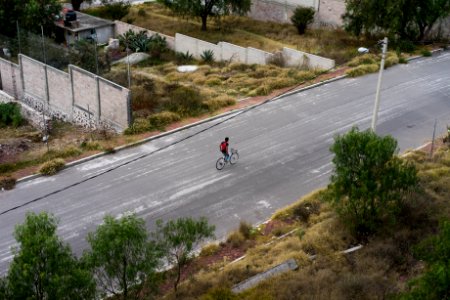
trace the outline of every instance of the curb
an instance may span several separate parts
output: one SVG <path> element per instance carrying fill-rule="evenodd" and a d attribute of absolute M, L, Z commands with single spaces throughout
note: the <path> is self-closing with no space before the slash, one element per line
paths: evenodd
<path fill-rule="evenodd" d="M 346 75 L 342 75 L 337 77 L 332 78 L 304 87 L 290 91 L 266 100 L 260 103 L 252 105 L 247 107 L 236 109 L 211 117 L 192 123 L 183 126 L 154 136 L 143 139 L 133 143 L 124 145 L 114 148 L 115 152 L 137 146 L 153 140 L 161 138 L 174 133 L 200 125 L 218 119 L 222 118 L 235 113 L 240 113 L 246 110 L 252 109 L 269 102 L 278 100 L 288 96 L 336 81 L 349 77 Z M 67 163 L 63 169 L 69 168 L 109 154 L 104 152 L 102 152 L 91 156 Z M 17 183 L 25 182 L 45 175 L 37 174 L 27 176 L 17 179 Z M 410 61 L 424 57 L 420 55 L 408 58 L 407 60 Z M 429 51 L 433 53 L 444 51 L 444 49 L 440 48 L 438 49 Z M 237 101 L 239 102 L 249 98 L 248 97 Z"/>
<path fill-rule="evenodd" d="M 298 89 L 291 91 L 285 93 L 266 100 L 256 104 L 250 106 L 232 110 L 224 113 L 176 128 L 169 131 L 158 134 L 154 136 L 148 137 L 133 143 L 127 144 L 114 148 L 115 152 L 116 152 L 137 146 L 181 131 L 187 129 L 234 114 L 243 112 L 257 107 L 272 101 L 278 100 L 290 95 L 314 88 L 318 86 L 322 85 L 345 78 L 348 75 L 345 75 L 329 79 L 313 84 L 309 86 Z M 70 162 L 65 165 L 63 169 L 75 166 L 89 161 L 103 156 L 110 155 L 110 154 L 105 152 L 101 152 L 81 159 Z M 17 179 L 16 183 L 20 183 L 28 181 L 44 176 L 45 175 L 39 174 L 35 174 Z"/>

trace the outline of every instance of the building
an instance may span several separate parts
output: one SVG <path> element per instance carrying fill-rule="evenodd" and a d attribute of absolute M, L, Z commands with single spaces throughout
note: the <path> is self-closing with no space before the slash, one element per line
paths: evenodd
<path fill-rule="evenodd" d="M 56 26 L 60 29 L 59 36 L 64 36 L 64 40 L 67 45 L 73 44 L 77 40 L 85 39 L 96 40 L 98 44 L 108 43 L 109 39 L 114 37 L 114 30 L 115 26 L 114 22 L 96 17 L 76 11 L 64 9 L 63 15 L 63 19 L 55 22 Z"/>

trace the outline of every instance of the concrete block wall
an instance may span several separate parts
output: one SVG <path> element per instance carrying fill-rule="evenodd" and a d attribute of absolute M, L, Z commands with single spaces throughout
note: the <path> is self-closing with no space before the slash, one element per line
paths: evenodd
<path fill-rule="evenodd" d="M 45 64 L 28 57 L 19 54 L 19 61 L 21 69 L 21 73 L 23 82 L 23 87 L 24 95 L 27 100 L 33 98 L 38 99 L 42 102 L 47 102 L 48 100 L 46 84 L 47 81 L 46 76 L 46 66 Z M 40 110 L 41 104 L 36 105 L 36 109 Z M 34 105 L 30 105 L 33 101 L 29 101 L 29 106 L 34 107 Z"/>
<path fill-rule="evenodd" d="M 0 77 L 2 81 L 2 90 L 9 95 L 23 104 L 38 112 L 44 111 L 46 115 L 81 125 L 93 129 L 97 127 L 109 127 L 118 131 L 122 131 L 131 123 L 130 91 L 127 89 L 73 65 L 69 65 L 69 73 L 58 70 L 23 55 L 19 55 L 19 66 L 0 58 Z"/>
<path fill-rule="evenodd" d="M 20 66 L 16 64 L 6 60 L 0 58 L 0 78 L 2 82 L 1 87 L 2 85 L 2 90 L 13 97 L 17 99 L 22 98 L 23 95 L 22 90 L 22 79 L 20 70 Z"/>
<path fill-rule="evenodd" d="M 153 31 L 137 26 L 120 21 L 116 20 L 115 23 L 115 36 L 121 35 L 128 31 L 128 30 L 132 30 L 134 32 L 146 31 L 148 36 L 152 36 L 156 34 L 166 38 L 166 40 L 167 44 L 170 49 L 175 51 L 175 38 L 171 36 L 166 35 Z"/>
<path fill-rule="evenodd" d="M 173 46 L 172 50 L 184 53 L 188 52 L 193 55 L 196 59 L 200 59 L 202 54 L 208 50 L 212 50 L 216 61 L 230 60 L 232 61 L 250 64 L 259 64 L 266 65 L 274 55 L 274 54 L 258 49 L 250 47 L 246 48 L 225 42 L 221 42 L 215 44 L 178 33 L 177 32 L 174 38 L 170 37 L 173 42 Z M 329 69 L 334 68 L 334 61 L 329 59 L 324 58 L 292 49 L 289 51 L 283 51 L 283 59 L 288 62 L 287 66 L 294 67 L 299 65 L 299 60 L 304 58 L 305 54 L 309 59 L 305 61 L 306 65 L 312 68 Z M 147 31 L 149 35 L 157 34 L 155 32 L 122 22 L 116 20 L 116 34 L 122 34 L 131 28 L 134 32 Z M 314 5 L 318 0 L 290 0 L 293 1 L 308 1 Z M 294 62 L 289 62 L 290 59 L 294 59 Z"/>
<path fill-rule="evenodd" d="M 72 108 L 73 101 L 72 92 L 70 88 L 71 84 L 70 75 L 67 73 L 47 65 L 47 73 L 49 88 L 49 102 L 58 110 L 64 112 L 70 112 Z"/>
<path fill-rule="evenodd" d="M 242 62 L 246 60 L 247 52 L 246 48 L 229 43 L 225 42 L 219 42 L 218 45 L 221 49 L 221 59 L 225 61 Z"/>
<path fill-rule="evenodd" d="M 273 54 L 268 52 L 257 49 L 256 48 L 248 47 L 247 50 L 247 58 L 245 62 L 245 63 L 250 64 L 259 64 L 264 65 L 268 63 L 269 61 L 273 56 Z"/>
<path fill-rule="evenodd" d="M 331 69 L 335 67 L 335 60 L 329 59 L 315 55 L 296 50 L 284 47 L 282 51 L 283 58 L 285 62 L 286 66 L 292 67 L 296 68 L 301 66 L 306 65 L 311 68 L 324 69 Z"/>
<path fill-rule="evenodd" d="M 98 77 L 98 86 L 101 106 L 100 109 L 100 113 L 101 119 L 111 120 L 113 122 L 118 126 L 122 126 L 122 124 L 128 124 L 131 120 L 131 114 L 130 91 L 127 89 L 121 86 L 103 78 Z M 111 99 L 117 98 L 122 100 L 120 101 L 111 101 Z M 127 114 L 123 112 L 129 112 Z"/>

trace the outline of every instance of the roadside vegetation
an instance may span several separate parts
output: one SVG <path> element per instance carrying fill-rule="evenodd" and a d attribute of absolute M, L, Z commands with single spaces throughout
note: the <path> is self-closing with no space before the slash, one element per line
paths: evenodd
<path fill-rule="evenodd" d="M 450 149 L 448 145 L 441 145 L 431 158 L 428 153 L 419 151 L 409 152 L 400 158 L 394 153 L 398 143 L 390 137 L 380 137 L 369 131 L 360 131 L 356 127 L 346 134 L 336 137 L 332 147 L 334 168 L 330 185 L 312 193 L 274 214 L 268 222 L 256 228 L 242 221 L 223 243 L 205 245 L 195 259 L 190 252 L 207 239 L 213 237 L 214 228 L 204 219 L 181 219 L 165 222 L 159 221 L 154 232 L 147 231 L 143 220 L 133 215 L 123 216 L 119 219 L 107 216 L 97 230 L 87 236 L 90 247 L 79 260 L 70 257 L 70 250 L 56 235 L 57 219 L 45 213 L 37 214 L 30 213 L 23 224 L 17 227 L 15 236 L 22 248 L 16 253 L 9 275 L 0 280 L 0 296 L 20 295 L 33 298 L 37 291 L 43 296 L 60 295 L 63 290 L 69 299 L 75 292 L 88 298 L 108 292 L 114 294 L 117 299 L 146 299 L 153 297 L 160 299 L 290 299 L 298 298 L 314 299 L 360 299 L 379 298 L 402 299 L 444 299 L 450 285 L 448 276 L 450 200 Z M 231 292 L 232 286 L 291 258 L 295 259 L 300 268 L 262 282 L 255 287 L 236 295 Z M 156 271 L 164 260 L 171 262 L 173 269 L 161 273 Z M 64 272 L 60 264 L 39 264 L 40 260 L 52 261 L 64 257 Z M 346 254 L 342 251 L 361 244 L 362 249 Z M 41 283 L 28 275 L 37 273 L 51 275 L 40 277 Z M 245 254 L 244 258 L 232 263 L 229 262 Z M 16 272 L 25 268 L 31 272 Z"/>
<path fill-rule="evenodd" d="M 11 105 L 14 109 L 15 114 L 10 115 L 20 125 L 15 126 L 13 120 L 6 126 L 1 126 L 0 146 L 0 188 L 11 188 L 15 179 L 27 175 L 40 172 L 41 167 L 56 159 L 62 159 L 66 162 L 78 158 L 100 152 L 113 153 L 115 147 L 121 144 L 137 141 L 137 137 L 123 137 L 105 129 L 101 129 L 92 131 L 56 120 L 52 121 L 49 133 L 48 145 L 43 142 L 44 131 L 38 130 L 24 121 L 21 116 L 17 105 Z M 51 175 L 46 171 L 54 168 L 44 168 L 42 174 Z"/>
<path fill-rule="evenodd" d="M 370 132 L 359 132 L 354 130 L 347 135 L 338 138 L 333 147 L 335 151 L 341 147 L 355 153 L 366 153 L 368 158 L 358 161 L 336 153 L 334 179 L 329 187 L 314 192 L 288 207 L 277 212 L 269 222 L 257 228 L 243 227 L 230 234 L 227 241 L 216 246 L 207 245 L 197 263 L 210 257 L 220 256 L 229 246 L 244 250 L 245 258 L 231 264 L 221 259 L 187 278 L 179 288 L 179 299 L 363 299 L 381 298 L 404 299 L 418 299 L 425 295 L 427 299 L 442 299 L 447 295 L 450 284 L 447 275 L 450 237 L 448 231 L 450 188 L 450 148 L 444 145 L 430 158 L 428 153 L 419 151 L 407 153 L 402 159 L 392 154 L 392 148 L 396 143 L 394 139 L 376 137 Z M 236 295 L 230 291 L 233 285 L 283 262 L 294 257 L 300 268 L 262 282 L 254 288 Z M 366 219 L 360 213 L 364 207 L 377 211 Z M 363 249 L 347 254 L 341 252 L 361 244 Z M 400 181 L 388 179 L 398 173 L 402 173 Z M 355 176 L 362 179 L 362 186 L 351 180 Z M 358 206 L 357 212 L 345 209 Z M 174 299 L 173 295 L 166 295 L 165 299 Z M 373 179 L 380 185 L 370 185 Z M 342 170 L 341 165 L 348 169 L 352 173 Z M 362 190 L 369 190 L 366 198 Z M 370 203 L 376 203 L 379 207 L 373 207 Z M 349 218 L 357 222 L 348 222 Z"/>

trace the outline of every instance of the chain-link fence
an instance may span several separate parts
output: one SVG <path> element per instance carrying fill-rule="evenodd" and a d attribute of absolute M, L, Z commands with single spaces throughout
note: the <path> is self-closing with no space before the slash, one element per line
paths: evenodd
<path fill-rule="evenodd" d="M 57 43 L 53 33 L 46 33 L 42 31 L 40 35 L 23 29 L 18 26 L 16 36 L 10 37 L 0 34 L 0 57 L 4 58 L 17 63 L 19 53 L 27 56 L 56 68 L 62 70 L 67 71 L 67 65 L 72 64 L 78 66 L 100 76 L 110 71 L 110 60 L 107 54 L 102 47 L 98 47 L 94 39 L 86 40 L 87 39 L 79 40 L 69 46 L 62 43 Z"/>

